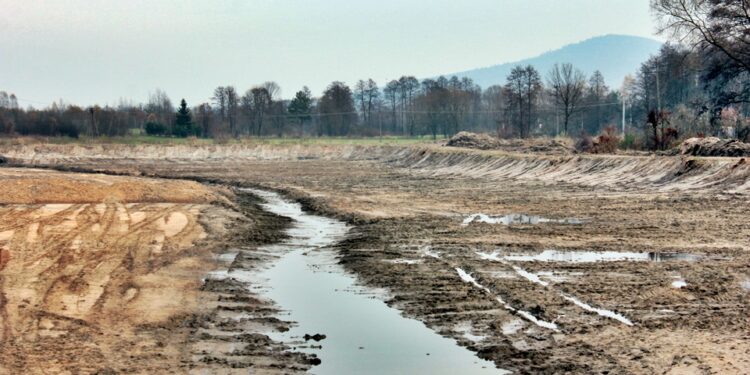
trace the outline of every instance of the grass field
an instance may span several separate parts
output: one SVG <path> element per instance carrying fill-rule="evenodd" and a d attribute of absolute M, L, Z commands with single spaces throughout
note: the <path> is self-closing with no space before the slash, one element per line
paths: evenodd
<path fill-rule="evenodd" d="M 105 137 L 81 137 L 77 139 L 66 137 L 24 137 L 0 138 L 0 145 L 44 143 L 61 144 L 100 144 L 104 143 L 121 144 L 161 144 L 165 145 L 178 144 L 206 145 L 217 144 L 324 144 L 339 145 L 343 144 L 372 145 L 394 144 L 401 145 L 436 142 L 430 137 L 412 137 L 396 136 L 374 137 L 307 137 L 303 138 L 297 137 L 264 137 L 260 138 L 252 137 L 233 139 L 195 138 L 196 137 L 185 138 L 165 137 L 142 135 L 127 135 L 129 136 Z"/>

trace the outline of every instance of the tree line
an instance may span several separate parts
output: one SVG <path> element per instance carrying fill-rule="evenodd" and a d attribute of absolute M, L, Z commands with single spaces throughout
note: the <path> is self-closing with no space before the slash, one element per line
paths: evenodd
<path fill-rule="evenodd" d="M 159 136 L 237 137 L 295 136 L 380 136 L 384 135 L 448 137 L 462 130 L 490 132 L 502 137 L 518 137 L 597 134 L 606 128 L 609 135 L 616 129 L 628 136 L 634 147 L 665 148 L 673 138 L 700 135 L 718 135 L 748 139 L 750 131 L 746 119 L 750 94 L 750 15 L 748 1 L 652 0 L 651 7 L 660 20 L 661 31 L 684 43 L 666 43 L 658 53 L 642 64 L 635 74 L 611 89 L 599 70 L 588 74 L 568 63 L 557 64 L 547 72 L 539 72 L 534 66 L 516 66 L 507 77 L 497 77 L 503 83 L 482 89 L 470 79 L 453 76 L 422 79 L 406 75 L 380 85 L 372 79 L 361 79 L 351 86 L 339 81 L 333 82 L 317 97 L 305 86 L 289 99 L 282 98 L 280 86 L 274 82 L 265 82 L 241 92 L 232 85 L 215 87 L 208 101 L 190 107 L 182 100 L 178 110 L 164 91 L 156 90 L 143 105 L 124 101 L 116 106 L 81 107 L 60 102 L 43 109 L 22 108 L 14 95 L 0 92 L 0 131 L 6 134 L 79 136 L 114 136 L 142 132 Z"/>
<path fill-rule="evenodd" d="M 187 109 L 190 117 L 190 125 L 178 125 L 179 112 L 168 95 L 158 88 L 143 105 L 124 101 L 115 106 L 97 106 L 85 107 L 57 102 L 43 109 L 26 108 L 0 100 L 0 131 L 10 134 L 55 136 L 59 135 L 118 136 L 138 132 L 165 136 L 233 137 L 296 136 L 377 136 L 386 135 L 448 137 L 462 130 L 493 132 L 503 136 L 555 135 L 575 130 L 597 131 L 601 125 L 616 120 L 618 112 L 617 92 L 608 90 L 600 73 L 596 71 L 590 79 L 575 87 L 580 92 L 572 97 L 557 101 L 558 94 L 547 89 L 535 67 L 517 67 L 508 77 L 505 85 L 495 85 L 483 90 L 469 78 L 441 77 L 419 80 L 413 76 L 403 76 L 385 83 L 382 88 L 372 79 L 362 79 L 351 86 L 339 81 L 332 82 L 317 98 L 305 86 L 290 99 L 281 98 L 279 84 L 266 82 L 240 93 L 233 85 L 223 85 L 215 88 L 209 100 Z M 599 104 L 606 104 L 592 113 L 586 110 Z M 557 87 L 557 79 L 550 78 L 548 87 Z M 572 69 L 567 63 L 558 68 L 564 72 Z M 567 104 L 567 109 L 559 108 L 558 102 Z"/>

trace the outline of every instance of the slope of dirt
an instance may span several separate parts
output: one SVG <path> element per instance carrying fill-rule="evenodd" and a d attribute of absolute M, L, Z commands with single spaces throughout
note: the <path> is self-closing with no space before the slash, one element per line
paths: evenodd
<path fill-rule="evenodd" d="M 734 139 L 721 139 L 714 137 L 706 138 L 691 138 L 686 140 L 680 145 L 679 150 L 680 154 L 684 155 L 701 156 L 710 156 L 739 157 L 750 156 L 750 144 Z"/>
<path fill-rule="evenodd" d="M 90 203 L 117 202 L 123 203 L 134 202 L 144 203 L 149 202 L 194 203 L 208 204 L 220 198 L 204 186 L 192 181 L 170 181 L 150 179 L 139 179 L 127 177 L 113 177 L 102 175 L 80 174 L 69 173 L 63 174 L 43 170 L 4 168 L 0 171 L 0 189 L 3 193 L 0 197 L 0 204 Z"/>
<path fill-rule="evenodd" d="M 257 333 L 284 327 L 288 324 L 277 319 L 272 303 L 251 298 L 250 292 L 232 285 L 232 280 L 204 281 L 205 275 L 220 266 L 216 256 L 230 247 L 246 246 L 250 255 L 254 245 L 277 240 L 286 222 L 275 216 L 266 214 L 250 199 L 236 196 L 225 188 L 211 188 L 194 182 L 19 169 L 0 169 L 0 283 L 0 374 L 157 373 L 180 373 L 200 371 L 231 373 L 233 368 L 255 368 L 256 372 L 278 372 L 303 371 L 312 365 L 306 356 L 286 352 L 287 348 Z M 241 325 L 248 321 L 222 316 L 221 311 L 239 307 L 256 316 L 249 329 Z M 248 334 L 236 336 L 229 325 Z M 249 265 L 262 266 L 258 259 L 250 258 Z M 253 354 L 238 356 L 235 351 Z"/>
<path fill-rule="evenodd" d="M 529 152 L 551 154 L 567 155 L 575 153 L 575 149 L 571 145 L 569 140 L 546 138 L 514 139 L 501 139 L 488 134 L 483 134 L 467 132 L 459 132 L 448 140 L 446 145 L 450 147 L 464 148 L 484 150 L 502 150 L 508 152 L 515 152 L 520 153 Z"/>
<path fill-rule="evenodd" d="M 697 158 L 624 156 L 586 156 L 566 157 L 430 147 L 355 150 L 348 145 L 338 150 L 302 149 L 281 151 L 278 157 L 248 153 L 240 160 L 112 159 L 79 155 L 65 160 L 68 165 L 109 172 L 196 178 L 279 189 L 302 200 L 309 209 L 344 218 L 357 225 L 353 236 L 340 246 L 341 262 L 367 285 L 389 289 L 389 304 L 499 364 L 520 373 L 750 373 L 750 232 L 747 227 L 748 167 L 738 158 L 701 159 Z M 509 255 L 535 257 L 545 250 L 626 252 L 651 255 L 645 258 L 666 259 L 674 253 L 691 255 L 683 260 L 574 262 L 506 260 Z M 553 219 L 539 224 L 510 224 L 463 223 L 466 218 L 479 213 L 494 217 L 510 214 L 528 214 Z M 567 218 L 581 219 L 579 224 L 564 223 Z M 319 159 L 299 158 L 316 153 Z M 38 160 L 30 153 L 27 160 Z"/>
<path fill-rule="evenodd" d="M 529 154 L 511 154 L 487 151 L 436 149 L 424 149 L 393 160 L 394 165 L 411 169 L 436 178 L 484 178 L 499 181 L 514 180 L 552 184 L 562 183 L 588 187 L 600 187 L 616 191 L 636 191 L 654 193 L 665 191 L 685 191 L 689 190 L 716 193 L 750 193 L 750 165 L 742 158 L 688 158 L 657 156 L 614 156 L 610 155 L 556 156 Z"/>

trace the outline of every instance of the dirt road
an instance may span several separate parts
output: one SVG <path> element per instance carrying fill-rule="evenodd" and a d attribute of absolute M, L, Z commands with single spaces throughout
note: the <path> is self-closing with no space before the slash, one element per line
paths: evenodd
<path fill-rule="evenodd" d="M 749 167 L 739 159 L 681 159 L 677 157 L 524 155 L 434 148 L 362 148 L 338 146 L 290 149 L 264 148 L 215 150 L 217 155 L 235 155 L 221 160 L 204 156 L 205 150 L 170 154 L 168 163 L 139 148 L 137 160 L 127 149 L 95 151 L 54 149 L 55 158 L 44 158 L 19 149 L 7 154 L 16 160 L 121 173 L 196 178 L 241 185 L 274 188 L 303 201 L 309 209 L 348 220 L 356 226 L 353 236 L 340 246 L 341 262 L 366 285 L 388 288 L 392 296 L 388 303 L 504 367 L 520 373 L 750 373 L 750 262 L 747 220 Z M 526 214 L 548 219 L 535 224 L 521 223 L 502 224 L 502 215 Z M 497 224 L 463 221 L 475 214 L 489 215 Z"/>

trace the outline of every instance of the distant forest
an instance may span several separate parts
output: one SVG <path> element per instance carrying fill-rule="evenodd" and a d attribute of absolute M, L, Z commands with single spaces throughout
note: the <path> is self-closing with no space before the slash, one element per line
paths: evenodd
<path fill-rule="evenodd" d="M 622 82 L 606 82 L 599 71 L 586 74 L 570 64 L 560 63 L 548 72 L 539 72 L 532 66 L 518 66 L 506 77 L 497 77 L 500 83 L 483 89 L 467 78 L 447 77 L 420 80 L 410 75 L 380 85 L 372 79 L 361 80 L 350 86 L 342 82 L 332 82 L 320 96 L 314 96 L 305 86 L 290 99 L 281 99 L 279 85 L 269 81 L 241 92 L 232 85 L 219 86 L 210 94 L 212 100 L 189 107 L 182 99 L 177 108 L 165 92 L 156 89 L 145 104 L 122 103 L 116 106 L 79 106 L 60 102 L 43 109 L 21 108 L 15 95 L 0 91 L 0 132 L 7 134 L 54 136 L 118 136 L 140 133 L 162 136 L 233 137 L 374 136 L 385 135 L 447 137 L 464 130 L 494 133 L 501 137 L 519 137 L 594 134 L 624 130 L 632 139 L 633 147 L 653 147 L 664 143 L 666 134 L 676 137 L 711 135 L 748 139 L 750 133 L 747 118 L 750 108 L 750 18 L 746 2 L 652 0 L 652 9 L 661 21 L 662 30 L 680 40 L 682 44 L 668 43 Z"/>

